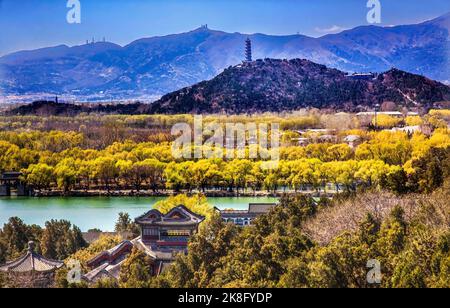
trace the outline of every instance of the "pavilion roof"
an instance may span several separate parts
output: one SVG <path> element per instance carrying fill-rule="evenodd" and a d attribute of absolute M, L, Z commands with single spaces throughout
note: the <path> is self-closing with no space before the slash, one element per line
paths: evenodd
<path fill-rule="evenodd" d="M 140 225 L 153 225 L 157 226 L 172 225 L 174 226 L 179 225 L 196 225 L 204 221 L 205 217 L 194 213 L 187 208 L 183 205 L 179 205 L 164 215 L 158 210 L 154 209 L 135 219 L 135 222 Z"/>
<path fill-rule="evenodd" d="M 7 272 L 23 273 L 32 272 L 51 272 L 60 268 L 65 264 L 60 261 L 51 260 L 44 257 L 34 252 L 34 243 L 30 241 L 28 252 L 23 256 L 16 260 L 9 262 L 2 266 L 0 266 L 0 271 Z"/>

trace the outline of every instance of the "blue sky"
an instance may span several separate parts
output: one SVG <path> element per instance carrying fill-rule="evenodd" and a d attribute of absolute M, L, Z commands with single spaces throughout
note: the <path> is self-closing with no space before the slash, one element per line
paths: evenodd
<path fill-rule="evenodd" d="M 81 24 L 68 24 L 66 20 L 67 8 L 67 0 L 0 0 L 0 55 L 14 51 L 62 44 L 78 45 L 93 37 L 100 39 L 104 37 L 109 41 L 124 45 L 138 38 L 184 32 L 197 28 L 202 24 L 208 24 L 210 28 L 231 32 L 279 34 L 277 35 L 299 33 L 311 36 L 318 36 L 361 25 L 366 25 L 367 0 L 81 0 Z M 450 0 L 380 0 L 382 5 L 382 25 L 391 25 L 415 23 L 436 17 L 450 11 Z"/>

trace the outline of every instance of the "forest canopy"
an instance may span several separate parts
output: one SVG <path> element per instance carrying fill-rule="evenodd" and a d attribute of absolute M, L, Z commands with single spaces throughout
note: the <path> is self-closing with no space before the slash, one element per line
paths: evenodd
<path fill-rule="evenodd" d="M 361 126 L 363 119 L 350 114 L 331 115 L 311 111 L 306 113 L 281 115 L 267 114 L 249 118 L 244 116 L 206 116 L 204 122 L 268 123 L 279 122 L 282 129 L 282 139 L 279 168 L 271 172 L 262 169 L 260 159 L 181 159 L 173 157 L 170 126 L 180 121 L 192 124 L 193 118 L 189 115 L 159 116 L 81 116 L 73 118 L 55 117 L 50 119 L 34 117 L 20 117 L 0 118 L 0 125 L 4 127 L 0 132 L 0 171 L 20 171 L 24 174 L 22 180 L 38 193 L 51 190 L 67 194 L 74 190 L 80 191 L 97 190 L 125 190 L 158 192 L 167 190 L 189 192 L 193 190 L 204 192 L 208 190 L 239 191 L 249 190 L 274 192 L 278 190 L 341 190 L 353 191 L 360 187 L 388 187 L 404 185 L 393 189 L 399 192 L 403 189 L 425 191 L 428 184 L 424 182 L 415 183 L 416 177 L 424 176 L 419 166 L 430 157 L 429 153 L 450 147 L 450 136 L 445 120 L 445 113 L 435 111 L 423 117 L 395 118 L 395 125 L 419 124 L 430 129 L 428 133 L 418 132 L 412 133 L 378 129 L 366 129 Z M 321 136 L 306 128 L 328 127 L 334 133 L 333 140 L 322 141 Z M 376 121 L 380 127 L 390 127 L 391 119 L 387 115 L 385 121 L 381 117 Z M 346 136 L 357 136 L 361 140 L 355 145 L 346 142 Z M 309 144 L 297 145 L 300 134 L 310 140 Z M 204 152 L 211 149 L 204 145 L 200 150 Z M 370 120 L 367 125 L 373 125 Z"/>

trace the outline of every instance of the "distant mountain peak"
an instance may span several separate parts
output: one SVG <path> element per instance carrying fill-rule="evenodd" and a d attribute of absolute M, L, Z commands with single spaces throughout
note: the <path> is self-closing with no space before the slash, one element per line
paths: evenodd
<path fill-rule="evenodd" d="M 210 29 L 207 25 L 203 25 L 199 27 L 194 29 L 195 30 L 189 31 L 192 32 L 211 32 L 215 30 Z"/>

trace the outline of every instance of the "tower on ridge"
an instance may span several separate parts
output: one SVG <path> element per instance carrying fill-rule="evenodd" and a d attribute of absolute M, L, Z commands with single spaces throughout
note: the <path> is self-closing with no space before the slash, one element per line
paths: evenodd
<path fill-rule="evenodd" d="M 245 43 L 245 62 L 252 62 L 252 43 L 250 39 L 251 38 L 247 38 L 246 42 Z"/>

